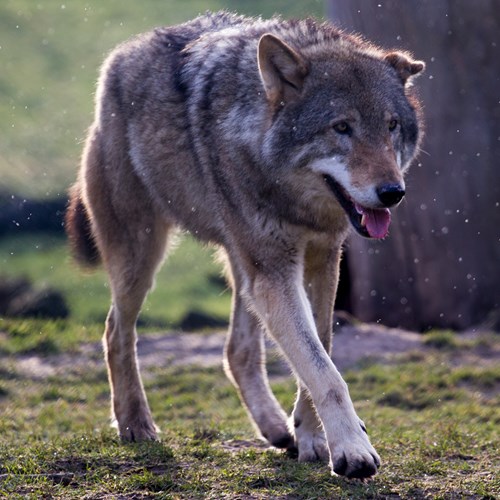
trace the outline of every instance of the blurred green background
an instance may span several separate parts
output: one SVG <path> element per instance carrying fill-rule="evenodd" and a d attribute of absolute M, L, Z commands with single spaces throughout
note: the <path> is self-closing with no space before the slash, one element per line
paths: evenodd
<path fill-rule="evenodd" d="M 324 16 L 324 2 L 320 0 L 303 0 L 296 2 L 281 0 L 214 0 L 210 1 L 188 0 L 113 0 L 69 1 L 1 0 L 0 12 L 0 198 L 7 199 L 12 195 L 34 199 L 50 199 L 65 197 L 66 190 L 75 178 L 86 130 L 92 122 L 95 86 L 99 67 L 108 52 L 117 44 L 136 34 L 157 26 L 181 23 L 208 10 L 226 9 L 244 14 L 266 17 L 279 14 L 285 17 Z M 19 235 L 0 236 L 0 277 L 24 276 L 33 281 L 35 287 L 54 287 L 63 292 L 70 308 L 70 318 L 80 323 L 94 323 L 103 321 L 109 304 L 109 294 L 104 273 L 100 271 L 91 275 L 82 274 L 72 263 L 68 255 L 64 237 L 44 234 L 23 234 L 20 230 Z M 189 310 L 199 310 L 224 319 L 229 314 L 230 294 L 218 278 L 221 270 L 211 260 L 212 249 L 202 248 L 188 237 L 184 238 L 159 275 L 155 292 L 150 297 L 143 311 L 143 328 L 174 327 Z"/>

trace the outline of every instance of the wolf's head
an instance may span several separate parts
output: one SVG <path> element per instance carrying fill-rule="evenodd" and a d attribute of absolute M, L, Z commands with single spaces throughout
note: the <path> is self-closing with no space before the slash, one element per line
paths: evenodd
<path fill-rule="evenodd" d="M 292 48 L 293 38 L 286 42 L 270 33 L 260 38 L 258 50 L 259 71 L 272 117 L 264 141 L 264 155 L 270 163 L 284 165 L 288 171 L 303 169 L 314 172 L 324 196 L 334 197 L 346 213 L 355 229 L 363 236 L 380 239 L 386 236 L 390 222 L 390 208 L 399 204 L 405 194 L 403 175 L 417 151 L 421 135 L 421 120 L 418 102 L 411 92 L 411 79 L 424 69 L 424 63 L 412 60 L 411 55 L 400 52 L 384 52 L 354 38 L 341 34 L 328 43 L 297 44 L 299 48 Z"/>

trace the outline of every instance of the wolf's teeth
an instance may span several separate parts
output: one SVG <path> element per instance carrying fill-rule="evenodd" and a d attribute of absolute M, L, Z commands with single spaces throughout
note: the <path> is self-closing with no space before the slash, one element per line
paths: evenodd
<path fill-rule="evenodd" d="M 366 216 L 364 213 L 361 218 L 361 226 L 365 227 L 366 225 Z"/>

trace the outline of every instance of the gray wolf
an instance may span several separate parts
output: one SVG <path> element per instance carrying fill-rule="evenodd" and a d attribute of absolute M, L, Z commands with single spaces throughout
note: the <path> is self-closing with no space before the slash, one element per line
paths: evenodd
<path fill-rule="evenodd" d="M 374 476 L 381 462 L 353 405 L 346 385 L 331 359 L 332 317 L 342 245 L 352 227 L 364 237 L 384 238 L 389 230 L 390 208 L 396 206 L 406 193 L 403 175 L 419 147 L 421 123 L 420 108 L 410 82 L 425 66 L 406 53 L 386 51 L 313 19 L 295 21 L 251 19 L 223 12 L 204 15 L 182 25 L 157 29 L 127 42 L 112 52 L 103 66 L 97 90 L 95 120 L 88 134 L 78 181 L 72 189 L 66 224 L 75 253 L 81 261 L 103 264 L 109 275 L 112 303 L 105 326 L 104 345 L 111 389 L 113 415 L 122 439 L 134 441 L 158 438 L 140 377 L 136 354 L 136 320 L 175 227 L 184 229 L 204 241 L 218 245 L 226 255 L 229 279 L 234 291 L 230 329 L 224 356 L 225 368 L 259 433 L 274 446 L 297 451 L 299 461 L 326 460 L 337 474 L 358 478 Z M 297 376 L 298 394 L 290 421 L 271 392 L 264 366 L 264 331 L 274 338 Z"/>

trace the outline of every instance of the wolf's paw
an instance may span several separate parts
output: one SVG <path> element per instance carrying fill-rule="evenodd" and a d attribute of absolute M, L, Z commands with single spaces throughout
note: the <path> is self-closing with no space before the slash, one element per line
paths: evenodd
<path fill-rule="evenodd" d="M 292 450 L 295 446 L 294 438 L 288 430 L 287 425 L 276 425 L 261 432 L 263 437 L 273 446 L 277 448 L 284 449 Z"/>
<path fill-rule="evenodd" d="M 152 441 L 158 440 L 157 429 L 152 420 L 148 419 L 143 421 L 139 421 L 137 420 L 131 423 L 124 425 L 119 425 L 119 435 L 122 440 L 129 442 Z"/>
<path fill-rule="evenodd" d="M 336 443 L 333 449 L 332 458 L 332 468 L 334 473 L 345 476 L 349 478 L 360 478 L 358 479 L 368 478 L 376 474 L 380 464 L 380 459 L 377 453 L 369 441 L 364 424 L 360 421 L 360 428 L 353 434 L 346 435 L 344 439 Z"/>
<path fill-rule="evenodd" d="M 328 446 L 324 432 L 319 428 L 312 430 L 306 428 L 305 426 L 300 425 L 295 428 L 295 433 L 296 445 L 298 449 L 298 462 L 304 462 L 323 461 L 327 462 L 329 459 L 329 453 Z"/>
<path fill-rule="evenodd" d="M 280 407 L 266 407 L 265 400 L 261 405 L 261 409 L 266 409 L 257 415 L 258 418 L 254 421 L 262 437 L 268 441 L 271 445 L 277 448 L 290 450 L 290 449 L 294 448 L 294 437 L 290 432 L 287 423 L 286 416 Z"/>

